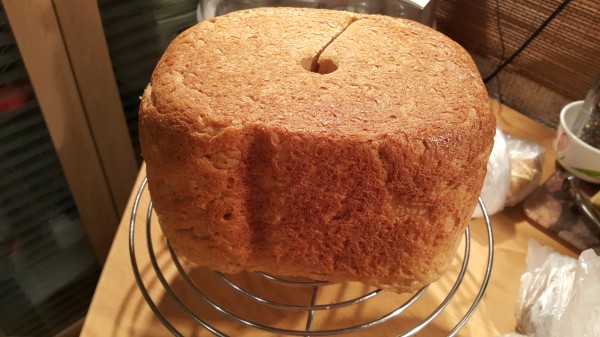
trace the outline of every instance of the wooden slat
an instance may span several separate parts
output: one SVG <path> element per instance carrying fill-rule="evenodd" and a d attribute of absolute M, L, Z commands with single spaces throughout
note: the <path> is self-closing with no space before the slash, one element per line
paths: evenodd
<path fill-rule="evenodd" d="M 2 0 L 13 32 L 49 130 L 52 141 L 56 150 L 84 226 L 100 263 L 104 262 L 115 233 L 119 219 L 88 124 L 72 71 L 51 0 Z"/>
<path fill-rule="evenodd" d="M 86 0 L 78 1 L 76 7 L 71 0 L 53 0 L 54 5 L 66 47 L 79 91 L 107 180 L 119 214 L 122 215 L 138 171 L 133 150 L 129 136 L 115 78 L 113 71 L 96 0 Z"/>

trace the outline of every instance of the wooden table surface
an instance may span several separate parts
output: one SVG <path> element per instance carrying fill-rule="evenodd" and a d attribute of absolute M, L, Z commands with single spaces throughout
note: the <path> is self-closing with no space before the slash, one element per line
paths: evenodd
<path fill-rule="evenodd" d="M 529 222 L 519 208 L 509 208 L 491 218 L 493 227 L 495 256 L 489 287 L 473 316 L 460 332 L 458 336 L 493 336 L 514 331 L 515 323 L 514 311 L 520 284 L 520 276 L 525 269 L 528 240 L 533 239 L 571 257 L 576 254 Z M 84 325 L 81 337 L 108 336 L 169 336 L 169 332 L 153 313 L 144 299 L 135 281 L 129 254 L 129 226 L 134 198 L 145 175 L 142 167 L 103 271 Z M 237 294 L 209 271 L 184 265 L 189 275 L 209 297 L 229 310 L 249 320 L 282 328 L 303 329 L 308 315 L 303 312 L 286 312 L 258 304 Z M 484 275 L 487 258 L 487 232 L 483 220 L 474 220 L 471 224 L 471 254 L 464 280 L 447 308 L 419 336 L 446 336 L 469 308 L 479 290 Z M 145 222 L 149 196 L 146 189 L 141 196 L 135 231 L 136 257 L 141 276 L 158 308 L 184 336 L 212 336 L 208 332 L 186 317 L 173 301 L 169 299 L 150 262 L 145 236 Z M 174 265 L 154 216 L 150 226 L 157 262 L 163 272 L 167 283 L 199 317 L 231 336 L 274 336 L 231 321 L 227 317 L 212 310 L 186 286 Z M 397 336 L 409 330 L 425 318 L 441 303 L 452 286 L 460 268 L 462 252 L 460 247 L 452 267 L 441 280 L 431 285 L 422 297 L 408 310 L 396 318 L 361 333 L 353 333 L 348 336 Z M 313 329 L 331 329 L 355 325 L 380 317 L 408 299 L 408 295 L 384 293 L 359 305 L 314 314 Z M 499 124 L 506 133 L 537 142 L 547 148 L 542 182 L 554 171 L 554 156 L 551 146 L 553 132 L 509 108 L 493 103 Z M 273 300 L 300 305 L 310 304 L 311 288 L 297 289 L 272 284 L 253 275 L 243 274 L 230 277 L 253 293 Z M 317 305 L 348 299 L 372 290 L 359 284 L 348 284 L 320 287 Z"/>

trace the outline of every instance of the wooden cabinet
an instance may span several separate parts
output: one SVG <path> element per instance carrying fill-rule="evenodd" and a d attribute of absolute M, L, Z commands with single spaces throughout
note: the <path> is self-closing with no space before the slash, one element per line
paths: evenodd
<path fill-rule="evenodd" d="M 155 65 L 170 40 L 183 30 L 196 22 L 196 0 L 0 0 L 0 335 L 52 336 L 61 331 L 71 331 L 67 335 L 76 335 L 88 306 L 113 239 L 127 202 L 142 161 L 137 137 L 137 116 L 139 99 Z"/>
<path fill-rule="evenodd" d="M 2 0 L 4 8 L 52 140 L 84 226 L 98 259 L 102 263 L 105 259 L 137 173 L 137 167 L 124 116 L 105 40 L 97 3 L 89 0 L 74 2 L 62 0 Z"/>
<path fill-rule="evenodd" d="M 90 0 L 74 1 L 58 0 L 0 0 L 0 336 L 9 335 L 53 336 L 60 331 L 70 331 L 74 335 L 85 314 L 138 172 L 138 163 L 130 137 L 107 45 L 97 2 Z"/>

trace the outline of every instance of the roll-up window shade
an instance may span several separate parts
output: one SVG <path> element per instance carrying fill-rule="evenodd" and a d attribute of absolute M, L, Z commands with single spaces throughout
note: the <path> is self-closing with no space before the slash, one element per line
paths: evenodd
<path fill-rule="evenodd" d="M 556 127 L 561 107 L 570 101 L 583 99 L 597 76 L 600 75 L 600 2 L 596 0 L 579 0 L 570 2 L 564 9 L 542 32 L 500 75 L 500 87 L 496 79 L 490 82 L 489 89 L 495 95 L 499 90 L 507 104 L 549 126 Z M 504 41 L 506 57 L 516 50 L 555 9 L 561 4 L 562 0 L 508 0 L 486 1 L 446 0 L 439 2 L 436 16 L 439 30 L 455 40 L 473 54 L 484 76 L 490 73 L 500 61 L 502 51 L 500 37 L 500 31 Z M 500 29 L 497 20 L 498 13 Z"/>

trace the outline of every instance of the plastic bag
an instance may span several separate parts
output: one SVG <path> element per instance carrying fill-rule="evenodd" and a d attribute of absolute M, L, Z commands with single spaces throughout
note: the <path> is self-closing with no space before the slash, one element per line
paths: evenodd
<path fill-rule="evenodd" d="M 566 308 L 556 324 L 556 328 L 553 332 L 553 336 L 570 337 L 595 337 L 600 336 L 600 257 L 595 254 L 593 250 L 589 249 L 580 254 L 574 280 L 573 290 Z"/>
<path fill-rule="evenodd" d="M 542 169 L 545 157 L 545 148 L 533 142 L 515 137 L 507 134 L 506 139 L 511 163 L 510 184 L 506 200 L 506 206 L 513 206 L 519 203 L 539 185 L 541 177 Z"/>
<path fill-rule="evenodd" d="M 560 315 L 566 306 L 572 289 L 576 263 L 574 259 L 555 252 L 550 248 L 541 246 L 536 241 L 530 241 L 527 259 L 527 269 L 521 278 L 521 286 L 519 294 L 517 312 L 517 331 L 531 336 L 550 337 L 553 330 L 554 320 Z"/>
<path fill-rule="evenodd" d="M 489 215 L 499 212 L 506 206 L 513 206 L 520 202 L 539 185 L 545 154 L 545 149 L 536 143 L 505 134 L 497 127 L 494 139 L 494 146 L 487 165 L 487 173 L 481 195 Z M 482 217 L 482 213 L 479 207 L 475 207 L 473 217 Z"/>
<path fill-rule="evenodd" d="M 508 149 L 506 135 L 497 127 L 494 139 L 494 144 L 487 166 L 487 171 L 481 195 L 489 215 L 495 214 L 503 209 L 508 191 L 509 186 L 511 166 L 510 155 Z M 483 217 L 480 207 L 476 207 L 472 217 Z"/>
<path fill-rule="evenodd" d="M 519 332 L 535 337 L 595 337 L 600 336 L 600 258 L 590 249 L 583 252 L 578 260 L 558 254 L 548 247 L 543 247 L 534 241 L 530 241 L 527 262 L 527 271 L 522 275 L 517 312 L 517 327 Z"/>

